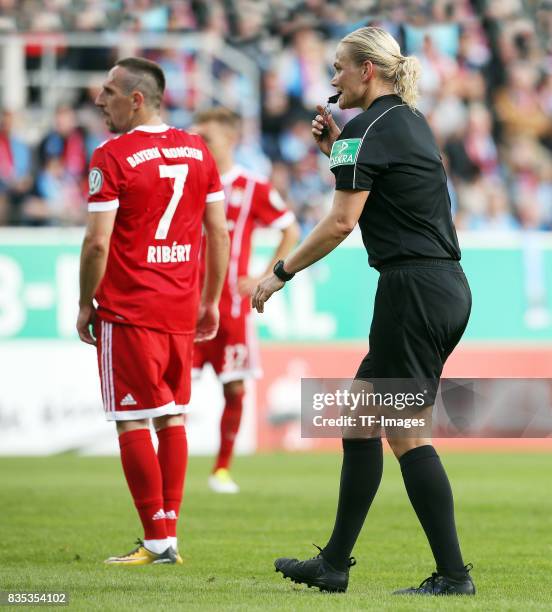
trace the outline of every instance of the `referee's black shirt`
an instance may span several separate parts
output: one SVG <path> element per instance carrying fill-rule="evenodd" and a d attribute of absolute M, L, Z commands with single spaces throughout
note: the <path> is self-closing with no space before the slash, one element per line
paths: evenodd
<path fill-rule="evenodd" d="M 418 111 L 414 112 L 396 95 L 385 95 L 374 100 L 370 107 L 347 123 L 338 139 L 333 145 L 330 157 L 330 167 L 335 176 L 337 190 L 364 190 L 371 191 L 359 220 L 363 241 L 369 256 L 369 264 L 377 268 L 386 263 L 414 258 L 430 258 L 460 260 L 460 249 L 452 220 L 445 173 L 439 151 L 426 119 Z"/>

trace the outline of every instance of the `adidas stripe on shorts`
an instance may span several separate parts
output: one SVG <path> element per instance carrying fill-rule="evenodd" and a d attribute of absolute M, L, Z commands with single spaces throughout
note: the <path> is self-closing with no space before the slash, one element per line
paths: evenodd
<path fill-rule="evenodd" d="M 184 413 L 189 402 L 191 391 L 191 370 L 193 350 L 193 334 L 173 334 L 135 326 L 108 322 L 97 317 L 94 330 L 97 341 L 97 354 L 104 410 L 107 420 L 135 420 Z"/>

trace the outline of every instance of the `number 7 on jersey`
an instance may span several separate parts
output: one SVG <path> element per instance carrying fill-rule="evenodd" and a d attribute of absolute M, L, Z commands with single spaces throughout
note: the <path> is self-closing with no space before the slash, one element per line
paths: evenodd
<path fill-rule="evenodd" d="M 184 188 L 188 173 L 188 164 L 180 164 L 176 165 L 159 165 L 160 178 L 173 178 L 174 180 L 172 196 L 160 220 L 155 236 L 155 240 L 162 240 L 167 238 L 168 233 L 170 226 L 178 205 L 182 197 Z"/>

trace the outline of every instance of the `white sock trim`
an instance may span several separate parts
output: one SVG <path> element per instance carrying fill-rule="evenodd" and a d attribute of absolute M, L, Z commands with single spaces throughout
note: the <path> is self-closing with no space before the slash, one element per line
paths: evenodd
<path fill-rule="evenodd" d="M 178 550 L 178 541 L 177 537 L 170 536 L 167 538 L 169 542 L 171 547 L 176 551 Z"/>
<path fill-rule="evenodd" d="M 144 547 L 150 551 L 156 554 L 160 554 L 164 552 L 171 545 L 168 538 L 163 539 L 156 539 L 144 540 Z"/>

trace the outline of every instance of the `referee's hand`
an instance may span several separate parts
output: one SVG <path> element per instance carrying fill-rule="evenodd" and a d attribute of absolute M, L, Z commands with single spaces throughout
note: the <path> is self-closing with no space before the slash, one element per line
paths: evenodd
<path fill-rule="evenodd" d="M 273 274 L 271 274 L 260 281 L 254 291 L 252 299 L 252 306 L 260 313 L 264 313 L 264 304 L 270 297 L 274 293 L 279 290 L 284 286 L 285 282 L 281 280 Z"/>
<path fill-rule="evenodd" d="M 321 152 L 328 156 L 329 156 L 334 142 L 335 142 L 340 135 L 341 131 L 333 119 L 331 112 L 326 114 L 324 106 L 317 105 L 318 114 L 316 116 L 312 121 L 312 126 L 311 131 L 315 140 L 318 145 Z"/>

